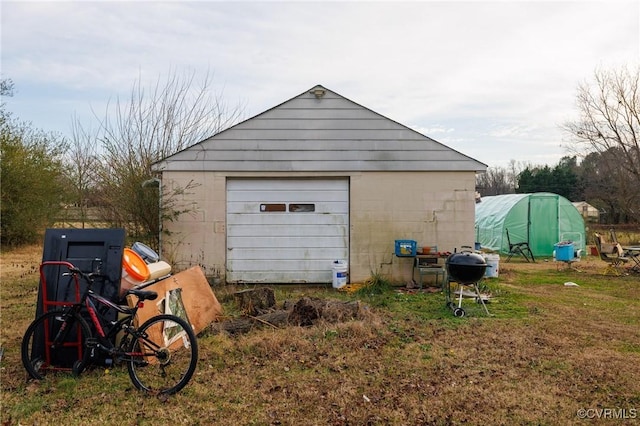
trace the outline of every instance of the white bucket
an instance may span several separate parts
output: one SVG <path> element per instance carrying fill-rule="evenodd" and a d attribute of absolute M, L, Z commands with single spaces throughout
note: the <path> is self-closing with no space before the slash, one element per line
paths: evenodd
<path fill-rule="evenodd" d="M 161 261 L 156 262 L 147 264 L 149 271 L 149 276 L 147 280 L 150 281 L 169 275 L 171 273 L 172 267 L 167 262 Z"/>
<path fill-rule="evenodd" d="M 333 281 L 333 288 L 337 289 L 341 288 L 347 284 L 348 267 L 346 261 L 342 260 L 337 260 L 332 263 Z"/>
<path fill-rule="evenodd" d="M 487 264 L 485 272 L 485 277 L 490 278 L 497 278 L 499 274 L 499 261 L 500 257 L 496 254 L 484 254 L 483 256 Z"/>

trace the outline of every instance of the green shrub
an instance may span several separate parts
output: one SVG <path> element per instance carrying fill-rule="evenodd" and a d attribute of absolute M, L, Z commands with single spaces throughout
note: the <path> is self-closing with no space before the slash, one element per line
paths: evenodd
<path fill-rule="evenodd" d="M 27 124 L 14 122 L 5 114 L 0 117 L 1 211 L 1 242 L 3 246 L 15 246 L 37 242 L 45 228 L 50 225 L 60 209 L 64 194 L 64 186 L 62 182 L 62 165 L 60 158 L 64 143 L 54 136 L 34 130 Z"/>

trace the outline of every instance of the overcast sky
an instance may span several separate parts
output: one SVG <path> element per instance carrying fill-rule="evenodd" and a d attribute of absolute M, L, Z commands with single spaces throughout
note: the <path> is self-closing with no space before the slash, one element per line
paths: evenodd
<path fill-rule="evenodd" d="M 69 136 L 73 115 L 89 126 L 94 111 L 103 116 L 105 105 L 119 96 L 126 98 L 134 82 L 141 78 L 143 86 L 150 86 L 166 74 L 212 73 L 214 88 L 228 105 L 244 104 L 244 119 L 259 114 L 319 84 L 374 111 L 414 129 L 492 167 L 505 167 L 511 161 L 554 165 L 565 154 L 568 138 L 558 126 L 577 117 L 575 102 L 578 84 L 592 80 L 595 69 L 637 66 L 640 61 L 640 1 L 544 1 L 298 2 L 138 1 L 62 2 L 4 1 L 0 2 L 1 24 L 1 76 L 15 81 L 15 96 L 3 99 L 12 113 L 37 128 Z"/>

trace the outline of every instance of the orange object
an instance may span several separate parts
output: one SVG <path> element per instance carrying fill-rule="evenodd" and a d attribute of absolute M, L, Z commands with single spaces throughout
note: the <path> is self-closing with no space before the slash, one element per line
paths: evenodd
<path fill-rule="evenodd" d="M 147 280 L 150 274 L 149 269 L 146 263 L 141 256 L 131 249 L 125 247 L 123 254 L 123 267 L 127 274 L 137 281 L 143 281 Z"/>
<path fill-rule="evenodd" d="M 122 264 L 122 272 L 120 284 L 120 297 L 124 297 L 126 291 L 139 285 L 146 281 L 149 278 L 150 274 L 149 268 L 143 258 L 130 248 L 124 248 Z"/>

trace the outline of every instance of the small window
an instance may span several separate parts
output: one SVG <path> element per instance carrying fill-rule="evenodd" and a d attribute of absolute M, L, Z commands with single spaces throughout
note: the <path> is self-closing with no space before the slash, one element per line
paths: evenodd
<path fill-rule="evenodd" d="M 286 212 L 286 204 L 282 203 L 274 203 L 270 204 L 261 204 L 260 207 L 260 211 L 263 212 Z"/>
<path fill-rule="evenodd" d="M 289 204 L 289 212 L 295 213 L 302 212 L 315 212 L 315 204 Z"/>

